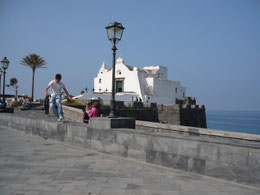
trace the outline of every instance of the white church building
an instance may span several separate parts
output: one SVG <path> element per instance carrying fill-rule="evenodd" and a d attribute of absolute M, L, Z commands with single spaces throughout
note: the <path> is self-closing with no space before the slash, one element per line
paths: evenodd
<path fill-rule="evenodd" d="M 125 64 L 123 58 L 118 58 L 116 62 L 115 79 L 115 88 L 116 92 L 115 99 L 119 101 L 135 101 L 136 99 L 151 103 L 152 102 L 160 104 L 171 105 L 176 104 L 176 99 L 183 100 L 185 96 L 186 91 L 185 87 L 181 86 L 180 82 L 176 81 L 172 81 L 167 79 L 167 67 L 159 66 L 148 66 L 141 68 L 133 67 Z M 110 100 L 111 96 L 112 86 L 112 68 L 107 68 L 103 62 L 103 64 L 98 73 L 97 77 L 94 78 L 94 94 L 85 94 L 81 95 L 80 99 L 87 99 L 91 95 L 104 100 Z"/>

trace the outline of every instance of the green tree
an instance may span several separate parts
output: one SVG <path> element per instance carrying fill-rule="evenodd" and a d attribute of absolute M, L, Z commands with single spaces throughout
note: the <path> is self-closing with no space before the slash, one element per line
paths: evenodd
<path fill-rule="evenodd" d="M 15 78 L 11 78 L 10 80 L 10 84 L 5 85 L 12 90 L 15 91 L 15 101 L 17 101 L 18 93 L 18 84 L 17 86 L 18 80 Z"/>
<path fill-rule="evenodd" d="M 38 55 L 36 54 L 29 54 L 29 55 L 22 59 L 21 64 L 28 67 L 32 69 L 32 95 L 31 95 L 33 100 L 34 98 L 34 86 L 35 70 L 38 68 L 46 68 L 45 65 L 46 65 L 46 61 Z"/>

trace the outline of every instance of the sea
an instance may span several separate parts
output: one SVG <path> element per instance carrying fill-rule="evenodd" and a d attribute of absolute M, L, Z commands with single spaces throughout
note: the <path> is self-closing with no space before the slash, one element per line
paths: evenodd
<path fill-rule="evenodd" d="M 230 111 L 210 110 L 206 110 L 207 128 L 212 129 L 228 131 L 237 132 L 243 133 L 256 134 L 260 135 L 260 111 Z"/>

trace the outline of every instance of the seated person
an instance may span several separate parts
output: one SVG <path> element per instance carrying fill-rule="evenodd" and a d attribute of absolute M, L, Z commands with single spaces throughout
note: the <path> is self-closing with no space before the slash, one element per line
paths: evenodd
<path fill-rule="evenodd" d="M 24 102 L 22 103 L 22 107 L 30 107 L 30 105 L 31 103 L 29 98 L 24 99 Z"/>
<path fill-rule="evenodd" d="M 82 118 L 82 122 L 85 123 L 89 123 L 89 117 L 90 119 L 89 114 L 90 110 L 91 102 L 87 101 L 86 103 L 86 107 L 83 109 Z"/>
<path fill-rule="evenodd" d="M 5 105 L 1 100 L 0 102 L 0 111 L 4 111 L 5 107 Z"/>
<path fill-rule="evenodd" d="M 96 100 L 95 102 L 93 102 L 91 110 L 89 112 L 89 116 L 90 118 L 95 117 L 99 117 L 99 104 Z"/>

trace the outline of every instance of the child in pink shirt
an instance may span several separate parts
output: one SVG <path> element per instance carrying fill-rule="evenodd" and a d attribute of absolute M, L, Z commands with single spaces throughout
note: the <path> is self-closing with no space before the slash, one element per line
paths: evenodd
<path fill-rule="evenodd" d="M 95 117 L 99 117 L 99 107 L 98 109 L 99 105 L 98 107 L 98 102 L 94 102 L 92 108 L 89 112 L 89 116 L 90 118 Z"/>

